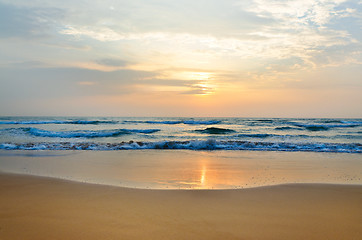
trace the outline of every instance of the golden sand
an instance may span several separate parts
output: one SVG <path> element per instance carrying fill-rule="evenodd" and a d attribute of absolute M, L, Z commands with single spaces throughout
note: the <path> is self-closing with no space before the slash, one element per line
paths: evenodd
<path fill-rule="evenodd" d="M 309 184 L 285 185 L 238 190 L 145 190 L 85 184 L 48 178 L 7 174 L 0 174 L 0 240 L 53 239 L 158 239 L 249 239 L 299 239 L 304 240 L 321 239 L 362 239 L 362 186 L 344 185 L 329 185 Z"/>

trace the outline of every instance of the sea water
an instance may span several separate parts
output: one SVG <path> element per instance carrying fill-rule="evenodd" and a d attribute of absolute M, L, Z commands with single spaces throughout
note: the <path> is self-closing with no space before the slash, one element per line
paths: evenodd
<path fill-rule="evenodd" d="M 170 189 L 223 189 L 252 187 L 290 183 L 322 183 L 345 184 L 362 184 L 362 119 L 238 118 L 128 118 L 106 117 L 1 117 L 0 122 L 0 171 L 7 172 L 59 178 L 83 182 L 137 188 Z"/>
<path fill-rule="evenodd" d="M 241 151 L 245 150 L 254 151 L 329 152 L 358 154 L 362 153 L 362 119 L 320 118 L 201 118 L 140 118 L 104 117 L 0 117 L 0 149 L 13 150 L 121 150 L 156 149 L 219 150 Z"/>

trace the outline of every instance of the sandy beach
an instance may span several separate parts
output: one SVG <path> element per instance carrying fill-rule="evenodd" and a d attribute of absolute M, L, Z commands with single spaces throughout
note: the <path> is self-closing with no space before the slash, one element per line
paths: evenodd
<path fill-rule="evenodd" d="M 362 0 L 279 0 L 181 1 L 159 0 L 50 1 L 0 0 L 0 240 L 362 240 L 362 34 Z"/>
<path fill-rule="evenodd" d="M 49 178 L 1 173 L 0 178 L 0 240 L 31 239 L 194 239 L 358 239 L 362 239 L 362 185 L 294 184 L 236 190 L 146 190 L 87 184 Z"/>

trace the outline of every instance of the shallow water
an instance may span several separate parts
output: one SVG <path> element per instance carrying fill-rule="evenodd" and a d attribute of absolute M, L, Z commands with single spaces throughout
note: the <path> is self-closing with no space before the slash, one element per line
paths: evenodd
<path fill-rule="evenodd" d="M 22 151 L 16 150 L 12 151 L 0 150 L 0 171 L 24 174 L 53 177 L 83 182 L 137 188 L 168 189 L 225 189 L 244 188 L 291 183 L 323 183 L 346 184 L 362 184 L 362 156 L 358 154 L 333 153 L 294 152 L 230 151 L 151 150 L 127 151 Z"/>

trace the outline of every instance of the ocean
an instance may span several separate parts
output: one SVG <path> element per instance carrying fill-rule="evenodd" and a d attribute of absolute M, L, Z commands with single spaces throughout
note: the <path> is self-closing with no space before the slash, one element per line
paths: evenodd
<path fill-rule="evenodd" d="M 0 149 L 9 150 L 108 150 L 128 150 L 151 149 L 169 150 L 174 149 L 198 150 L 263 151 L 316 152 L 329 152 L 358 154 L 362 153 L 362 119 L 325 118 L 321 119 L 311 118 L 171 118 L 152 117 L 145 118 L 135 117 L 6 117 L 0 117 Z"/>
<path fill-rule="evenodd" d="M 280 118 L 156 118 L 86 117 L 0 117 L 0 171 L 5 172 L 58 178 L 81 182 L 136 188 L 169 189 L 221 189 L 246 188 L 280 184 L 305 183 L 362 184 L 362 119 L 322 119 Z"/>

